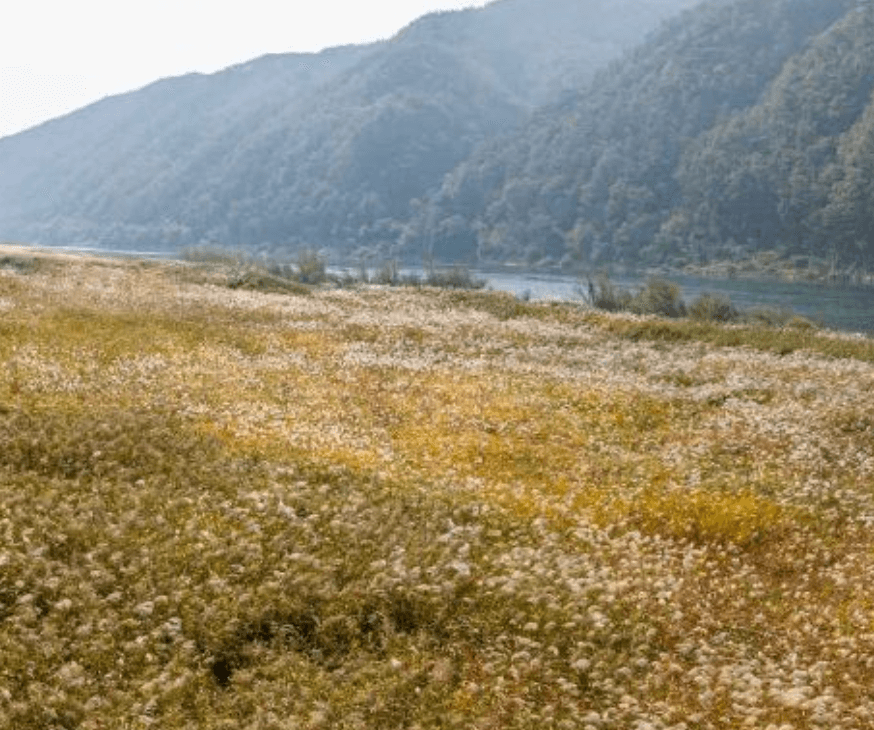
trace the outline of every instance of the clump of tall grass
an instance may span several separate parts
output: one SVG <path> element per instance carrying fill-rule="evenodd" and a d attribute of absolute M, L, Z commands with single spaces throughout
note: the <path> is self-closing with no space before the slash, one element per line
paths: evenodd
<path fill-rule="evenodd" d="M 501 291 L 459 290 L 448 292 L 446 298 L 454 307 L 463 306 L 490 314 L 500 320 L 507 320 L 526 316 L 537 317 L 548 316 L 549 309 L 542 305 L 521 299 L 508 292 Z"/>

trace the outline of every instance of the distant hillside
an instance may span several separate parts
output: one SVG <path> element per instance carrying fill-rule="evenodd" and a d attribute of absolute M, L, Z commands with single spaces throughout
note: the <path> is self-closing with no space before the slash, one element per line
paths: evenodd
<path fill-rule="evenodd" d="M 433 14 L 416 21 L 389 42 L 332 49 L 318 54 L 268 56 L 209 76 L 195 75 L 161 81 L 139 91 L 105 100 L 63 118 L 0 141 L 0 236 L 42 243 L 93 243 L 110 247 L 172 248 L 205 240 L 275 252 L 305 245 L 330 248 L 341 254 L 395 250 L 411 213 L 410 202 L 438 189 L 443 177 L 478 146 L 517 129 L 536 107 L 588 82 L 596 71 L 655 28 L 659 20 L 694 4 L 694 0 L 501 0 L 480 9 Z"/>
<path fill-rule="evenodd" d="M 740 0 L 706 3 L 681 15 L 578 93 L 542 108 L 509 139 L 483 143 L 446 178 L 439 192 L 418 202 L 418 214 L 403 233 L 406 246 L 432 250 L 437 257 L 483 261 L 588 265 L 599 263 L 684 265 L 722 259 L 744 259 L 766 249 L 781 255 L 827 259 L 842 267 L 874 267 L 874 110 L 871 95 L 874 78 L 874 34 L 871 0 Z"/>
<path fill-rule="evenodd" d="M 874 271 L 874 7 L 871 0 L 712 0 L 693 7 L 694 0 L 499 0 L 483 8 L 432 14 L 415 21 L 390 41 L 331 49 L 318 54 L 267 56 L 213 75 L 177 77 L 97 104 L 0 142 L 0 237 L 49 244 L 89 243 L 114 248 L 173 249 L 206 241 L 280 255 L 305 247 L 321 248 L 335 259 L 398 257 L 418 262 L 424 252 L 440 260 L 582 267 L 606 264 L 674 267 L 778 258 L 787 265 L 845 272 Z"/>
<path fill-rule="evenodd" d="M 874 41 L 874 14 L 869 7 L 856 7 L 786 62 L 757 104 L 728 119 L 722 120 L 688 146 L 681 158 L 677 176 L 683 190 L 684 204 L 663 231 L 662 239 L 668 246 L 681 249 L 697 238 L 702 242 L 701 254 L 706 257 L 726 257 L 745 247 L 759 249 L 779 247 L 788 255 L 825 257 L 846 266 L 870 267 L 874 260 Z"/>

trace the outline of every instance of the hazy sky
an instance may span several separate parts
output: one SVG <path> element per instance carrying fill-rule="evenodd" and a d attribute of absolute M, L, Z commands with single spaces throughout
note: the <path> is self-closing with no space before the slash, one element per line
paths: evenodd
<path fill-rule="evenodd" d="M 230 2 L 199 0 L 155 0 L 127 2 L 116 0 L 26 0 L 4 3 L 0 41 L 0 138 L 113 94 L 138 88 L 160 78 L 195 71 L 210 72 L 268 53 L 317 51 L 326 47 L 388 38 L 414 19 L 430 11 L 485 5 L 487 0 L 237 0 Z"/>

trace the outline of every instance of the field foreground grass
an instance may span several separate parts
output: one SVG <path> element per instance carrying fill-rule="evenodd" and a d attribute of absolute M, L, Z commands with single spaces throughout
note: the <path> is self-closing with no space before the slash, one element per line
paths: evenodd
<path fill-rule="evenodd" d="M 498 293 L 379 288 L 305 289 L 280 294 L 229 288 L 217 267 L 26 254 L 0 249 L 0 727 L 21 730 L 131 728 L 280 730 L 318 728 L 549 728 L 597 730 L 874 728 L 874 342 L 829 333 L 732 327 L 591 312 L 578 306 L 523 303 Z"/>

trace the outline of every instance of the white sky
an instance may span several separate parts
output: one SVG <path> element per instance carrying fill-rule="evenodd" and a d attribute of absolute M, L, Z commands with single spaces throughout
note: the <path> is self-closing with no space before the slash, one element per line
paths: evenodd
<path fill-rule="evenodd" d="M 318 51 L 326 47 L 377 40 L 391 36 L 414 19 L 430 11 L 486 5 L 484 0 L 236 0 L 13 0 L 4 4 L 0 29 L 0 137 L 14 133 L 86 105 L 101 98 L 141 87 L 157 79 L 193 71 L 210 72 L 269 53 Z"/>

